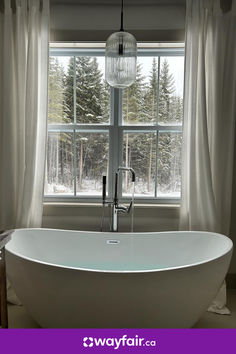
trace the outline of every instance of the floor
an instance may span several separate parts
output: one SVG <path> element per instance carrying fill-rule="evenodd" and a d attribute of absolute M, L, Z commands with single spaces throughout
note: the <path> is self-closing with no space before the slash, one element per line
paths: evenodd
<path fill-rule="evenodd" d="M 236 328 L 236 289 L 228 289 L 228 306 L 231 311 L 231 315 L 219 315 L 207 312 L 205 314 L 193 328 Z M 9 328 L 40 328 L 30 317 L 25 310 L 23 306 L 10 305 L 8 306 L 9 322 Z"/>

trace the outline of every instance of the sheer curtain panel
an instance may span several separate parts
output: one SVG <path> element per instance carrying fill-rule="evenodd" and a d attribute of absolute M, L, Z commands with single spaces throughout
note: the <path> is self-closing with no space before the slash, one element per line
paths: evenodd
<path fill-rule="evenodd" d="M 187 0 L 186 19 L 185 87 L 184 104 L 183 154 L 182 175 L 182 199 L 180 211 L 180 230 L 202 230 L 218 232 L 229 236 L 233 166 L 234 138 L 236 107 L 236 0 L 232 0 L 232 7 L 226 12 L 222 10 L 221 5 L 225 2 L 218 0 Z M 226 298 L 223 287 L 212 308 L 219 312 L 226 313 L 224 306 Z"/>
<path fill-rule="evenodd" d="M 47 81 L 48 59 L 49 23 L 49 0 L 17 0 L 13 1 L 5 0 L 0 11 L 0 169 L 0 229 L 27 227 L 37 227 L 41 226 L 43 199 L 47 122 Z"/>

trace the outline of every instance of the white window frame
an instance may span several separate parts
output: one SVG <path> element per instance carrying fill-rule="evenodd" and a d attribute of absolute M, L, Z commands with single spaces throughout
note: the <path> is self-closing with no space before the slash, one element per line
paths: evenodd
<path fill-rule="evenodd" d="M 89 133 L 109 133 L 109 174 L 107 200 L 111 201 L 114 194 L 114 174 L 118 167 L 122 165 L 122 150 L 123 142 L 123 134 L 125 131 L 142 133 L 156 132 L 158 140 L 158 132 L 177 132 L 182 133 L 182 125 L 170 125 L 166 126 L 160 125 L 122 125 L 122 89 L 111 88 L 110 109 L 110 124 L 80 124 L 76 123 L 76 113 L 74 108 L 74 124 L 48 124 L 48 132 L 56 132 L 61 133 L 70 131 L 74 134 L 78 132 Z M 157 47 L 152 46 L 138 49 L 138 56 L 155 56 L 158 60 L 158 79 L 160 75 L 160 58 L 171 56 L 184 56 L 184 44 L 171 46 L 170 44 L 165 47 L 161 44 Z M 53 45 L 50 49 L 49 56 L 97 56 L 105 56 L 105 47 L 92 47 L 80 48 L 75 46 L 71 47 L 62 47 Z M 44 202 L 85 203 L 101 203 L 102 199 L 102 189 L 101 196 L 90 195 L 86 196 L 81 196 L 75 195 L 76 191 L 75 188 L 76 172 L 74 178 L 74 195 L 69 196 L 57 195 L 44 195 Z M 179 204 L 182 197 L 167 197 L 163 198 L 153 197 L 143 197 L 139 196 L 135 198 L 135 203 L 142 204 Z M 121 192 L 121 178 L 118 188 L 118 197 L 121 202 L 126 202 L 130 201 L 130 197 L 122 197 Z M 74 152 L 74 171 L 76 171 L 76 161 Z M 158 144 L 156 144 L 156 155 L 158 159 Z M 156 162 L 155 173 L 157 177 L 157 164 Z M 76 98 L 74 95 L 74 103 Z M 76 149 L 74 143 L 74 150 Z M 155 196 L 157 192 L 155 189 Z"/>

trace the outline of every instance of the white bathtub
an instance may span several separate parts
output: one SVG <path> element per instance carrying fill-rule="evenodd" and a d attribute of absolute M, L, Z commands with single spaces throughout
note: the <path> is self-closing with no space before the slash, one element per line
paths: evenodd
<path fill-rule="evenodd" d="M 34 320 L 41 326 L 47 328 L 73 328 L 116 328 L 187 328 L 192 327 L 205 311 L 219 289 L 228 269 L 232 251 L 232 241 L 223 235 L 204 232 L 121 233 L 108 233 L 56 230 L 48 229 L 21 229 L 14 232 L 11 240 L 6 248 L 7 273 L 18 296 Z"/>

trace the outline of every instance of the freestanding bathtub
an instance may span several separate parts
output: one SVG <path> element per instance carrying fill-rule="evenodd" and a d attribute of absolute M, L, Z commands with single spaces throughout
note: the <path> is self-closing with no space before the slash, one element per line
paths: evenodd
<path fill-rule="evenodd" d="M 201 232 L 122 233 L 107 233 L 57 230 L 51 229 L 20 229 L 13 232 L 12 239 L 6 248 L 7 273 L 16 293 L 31 316 L 41 327 L 48 328 L 186 328 L 192 327 L 205 311 L 221 286 L 229 266 L 232 250 L 232 243 L 230 239 L 220 234 Z"/>

